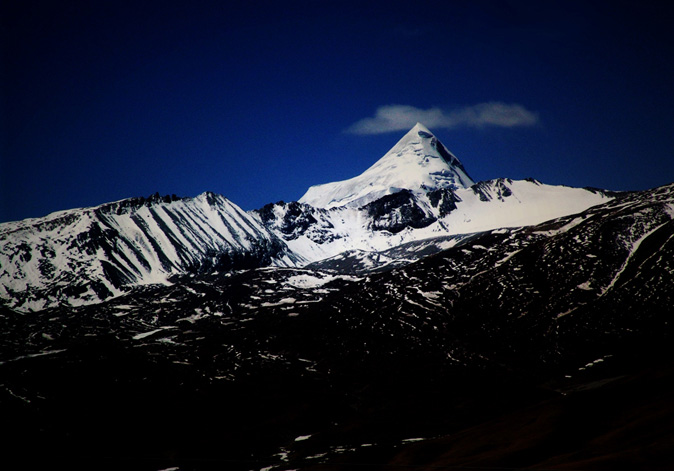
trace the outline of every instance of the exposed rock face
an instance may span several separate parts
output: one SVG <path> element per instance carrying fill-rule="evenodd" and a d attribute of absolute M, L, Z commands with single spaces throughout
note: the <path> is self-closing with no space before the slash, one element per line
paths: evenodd
<path fill-rule="evenodd" d="M 376 231 L 386 230 L 393 234 L 396 234 L 406 228 L 421 228 L 426 227 L 437 220 L 433 215 L 428 213 L 418 204 L 414 195 L 410 190 L 402 190 L 402 191 L 389 195 L 383 197 L 370 203 L 363 207 L 367 214 L 372 220 L 370 228 Z"/>
<path fill-rule="evenodd" d="M 456 203 L 461 202 L 461 200 L 452 189 L 436 189 L 427 193 L 427 196 L 433 208 L 437 208 L 439 213 L 439 217 L 443 218 L 457 208 Z"/>
<path fill-rule="evenodd" d="M 286 203 L 282 201 L 275 204 L 271 203 L 256 211 L 265 225 L 270 225 L 274 227 L 283 235 L 286 240 L 293 240 L 306 232 L 311 227 L 317 224 L 318 220 L 314 216 L 315 209 L 311 206 L 296 202 Z M 282 216 L 277 220 L 277 214 L 275 209 L 280 209 Z M 333 228 L 329 224 L 326 228 Z"/>

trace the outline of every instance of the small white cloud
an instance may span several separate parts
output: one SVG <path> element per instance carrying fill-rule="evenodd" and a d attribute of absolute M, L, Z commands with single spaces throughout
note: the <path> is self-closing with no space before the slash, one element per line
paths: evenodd
<path fill-rule="evenodd" d="M 537 114 L 528 110 L 524 106 L 517 104 L 508 104 L 500 102 L 487 102 L 461 108 L 447 110 L 437 107 L 422 109 L 406 105 L 390 105 L 379 107 L 376 112 L 374 117 L 362 119 L 349 127 L 346 132 L 360 135 L 385 133 L 409 129 L 419 121 L 428 127 L 437 129 L 441 128 L 451 129 L 463 126 L 474 127 L 496 126 L 508 128 L 512 127 L 531 126 L 537 124 L 539 120 Z"/>

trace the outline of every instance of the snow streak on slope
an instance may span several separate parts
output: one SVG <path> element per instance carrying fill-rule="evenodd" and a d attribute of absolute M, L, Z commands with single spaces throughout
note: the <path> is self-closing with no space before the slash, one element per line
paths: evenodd
<path fill-rule="evenodd" d="M 470 187 L 473 182 L 458 159 L 446 149 L 430 131 L 418 122 L 398 143 L 377 162 L 359 176 L 344 181 L 312 186 L 299 201 L 320 208 L 331 208 L 344 206 L 360 207 L 381 197 L 404 189 L 425 191 L 442 188 L 456 189 Z"/>
<path fill-rule="evenodd" d="M 136 198 L 95 207 L 60 212 L 41 218 L 0 225 L 0 297 L 15 309 L 34 310 L 63 303 L 78 304 L 98 301 L 123 292 L 127 286 L 154 283 L 166 283 L 172 275 L 203 269 L 226 269 L 267 265 L 294 266 L 298 261 L 282 242 L 254 219 L 224 197 L 209 192 L 194 198 L 184 199 L 154 196 L 148 199 Z"/>

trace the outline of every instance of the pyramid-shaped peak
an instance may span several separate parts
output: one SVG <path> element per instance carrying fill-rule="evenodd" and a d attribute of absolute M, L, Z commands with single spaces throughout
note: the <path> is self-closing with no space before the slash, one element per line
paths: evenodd
<path fill-rule="evenodd" d="M 419 138 L 426 139 L 430 139 L 435 138 L 434 134 L 425 126 L 421 123 L 417 122 L 400 140 L 399 142 L 419 141 Z"/>
<path fill-rule="evenodd" d="M 405 190 L 424 192 L 441 188 L 455 189 L 468 187 L 474 184 L 461 163 L 423 124 L 417 123 L 381 158 L 363 173 L 348 180 L 312 186 L 299 201 L 316 207 L 329 208 L 345 206 L 360 207 L 383 196 Z"/>
<path fill-rule="evenodd" d="M 419 134 L 419 132 L 433 136 L 433 134 L 426 126 L 419 122 L 417 122 L 411 129 L 408 133 L 415 133 Z"/>
<path fill-rule="evenodd" d="M 403 148 L 410 145 L 418 145 L 422 144 L 422 141 L 429 139 L 437 141 L 437 139 L 431 131 L 421 123 L 417 122 L 389 151 L 387 154 L 399 152 Z"/>

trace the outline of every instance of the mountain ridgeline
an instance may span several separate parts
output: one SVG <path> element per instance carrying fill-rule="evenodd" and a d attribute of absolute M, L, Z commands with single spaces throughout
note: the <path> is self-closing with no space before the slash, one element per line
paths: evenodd
<path fill-rule="evenodd" d="M 21 310 L 38 310 L 45 307 L 95 302 L 122 294 L 132 287 L 153 283 L 167 283 L 173 275 L 209 271 L 224 271 L 272 265 L 293 266 L 299 261 L 287 248 L 285 244 L 256 220 L 225 198 L 211 193 L 205 193 L 195 198 L 162 197 L 155 195 L 149 198 L 133 198 L 90 208 L 59 212 L 43 218 L 0 225 L 0 262 L 2 267 L 0 293 L 11 307 Z"/>
<path fill-rule="evenodd" d="M 349 180 L 312 187 L 298 202 L 272 204 L 247 213 L 222 196 L 207 192 L 194 198 L 161 197 L 133 198 L 95 207 L 60 212 L 41 218 L 0 225 L 0 295 L 7 306 L 22 311 L 34 311 L 49 307 L 98 302 L 127 292 L 134 287 L 154 283 L 169 283 L 172 276 L 209 271 L 224 271 L 269 266 L 301 267 L 354 250 L 376 253 L 389 250 L 406 243 L 451 235 L 480 232 L 497 228 L 529 225 L 580 211 L 609 200 L 615 195 L 611 192 L 545 185 L 534 180 L 517 181 L 502 179 L 474 183 L 459 160 L 447 150 L 428 129 L 418 124 L 399 141 L 388 153 L 362 174 Z"/>
<path fill-rule="evenodd" d="M 490 469 L 668 469 L 674 457 L 672 351 L 674 303 L 674 184 L 635 193 L 547 185 L 534 179 L 473 181 L 460 161 L 428 129 L 418 124 L 368 170 L 353 179 L 311 187 L 299 201 L 273 203 L 247 213 L 222 196 L 207 192 L 194 198 L 163 197 L 137 198 L 0 225 L 0 412 L 6 425 L 2 441 L 12 451 L 29 445 L 45 454 L 24 459 L 33 464 L 67 463 L 70 469 L 306 470 L 479 468 Z"/>

